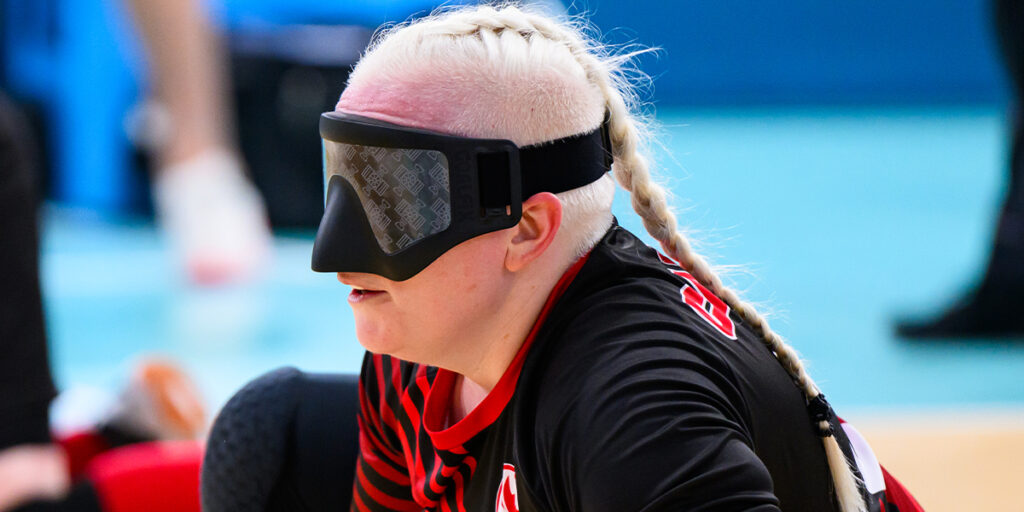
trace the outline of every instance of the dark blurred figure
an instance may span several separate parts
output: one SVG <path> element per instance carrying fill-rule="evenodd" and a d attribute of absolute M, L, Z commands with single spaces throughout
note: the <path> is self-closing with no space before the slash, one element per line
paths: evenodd
<path fill-rule="evenodd" d="M 993 246 L 984 276 L 976 288 L 938 317 L 927 321 L 897 323 L 897 332 L 901 337 L 919 339 L 988 337 L 993 338 L 1024 338 L 1024 106 L 1021 102 L 1024 97 L 1024 3 L 1019 0 L 995 0 L 994 5 L 995 26 L 1002 57 L 1011 79 L 1014 96 L 1013 130 L 1010 154 L 1010 171 L 1009 184 L 998 222 Z"/>
<path fill-rule="evenodd" d="M 0 90 L 0 243 L 0 365 L 0 512 L 73 512 L 198 511 L 198 476 L 203 447 L 193 440 L 205 427 L 205 418 L 196 393 L 186 377 L 170 364 L 154 361 L 143 363 L 103 424 L 56 440 L 51 437 L 48 408 L 56 392 L 50 369 L 39 278 L 38 192 L 35 151 L 27 120 Z"/>
<path fill-rule="evenodd" d="M 0 449 L 21 442 L 41 442 L 48 439 L 48 405 L 56 392 L 49 369 L 38 274 L 39 238 L 35 212 L 38 200 L 35 177 L 31 171 L 33 158 L 27 122 L 11 102 L 0 92 L 0 238 L 4 246 L 0 253 L 0 379 L 0 396 L 11 398 L 0 403 Z"/>
<path fill-rule="evenodd" d="M 0 93 L 0 240 L 3 244 L 0 253 L 0 419 L 0 457 L 12 446 L 31 445 L 35 448 L 13 452 L 17 456 L 33 462 L 31 474 L 24 478 L 33 480 L 34 486 L 21 486 L 0 469 L 0 511 L 5 501 L 16 502 L 15 492 L 36 492 L 43 496 L 59 492 L 67 484 L 56 471 L 63 459 L 55 450 L 36 446 L 50 442 L 48 405 L 56 393 L 49 368 L 38 276 L 38 231 L 35 212 L 37 200 L 28 123 L 10 101 Z"/>

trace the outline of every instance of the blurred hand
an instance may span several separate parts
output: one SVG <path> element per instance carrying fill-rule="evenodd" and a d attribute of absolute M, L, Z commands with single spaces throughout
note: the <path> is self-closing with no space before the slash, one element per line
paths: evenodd
<path fill-rule="evenodd" d="M 248 278 L 263 265 L 270 252 L 271 236 L 262 198 L 244 173 L 240 158 L 225 150 L 218 149 L 208 151 L 187 160 L 161 168 L 154 179 L 153 196 L 158 218 L 180 259 L 184 261 L 187 273 L 192 280 L 200 284 L 216 284 Z"/>
<path fill-rule="evenodd" d="M 31 500 L 51 500 L 60 498 L 66 494 L 70 485 L 66 457 L 62 449 L 54 445 L 19 445 L 0 451 L 0 511 L 6 511 Z"/>

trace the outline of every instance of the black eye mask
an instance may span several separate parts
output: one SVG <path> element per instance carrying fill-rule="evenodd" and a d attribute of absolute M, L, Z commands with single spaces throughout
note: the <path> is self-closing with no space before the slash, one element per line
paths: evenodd
<path fill-rule="evenodd" d="M 408 127 L 341 112 L 327 112 L 320 117 L 320 131 L 323 142 L 325 209 L 313 248 L 312 269 L 319 272 L 356 272 L 376 274 L 398 282 L 412 277 L 457 244 L 486 233 L 514 226 L 521 219 L 523 199 L 540 192 L 558 193 L 585 186 L 602 177 L 611 167 L 612 160 L 606 122 L 591 132 L 520 148 L 508 140 L 464 138 Z"/>

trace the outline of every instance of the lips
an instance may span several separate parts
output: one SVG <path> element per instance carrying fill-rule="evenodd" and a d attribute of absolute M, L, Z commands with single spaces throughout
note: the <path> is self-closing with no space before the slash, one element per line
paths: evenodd
<path fill-rule="evenodd" d="M 373 290 L 355 285 L 349 285 L 352 289 L 351 293 L 348 294 L 348 303 L 364 302 L 384 295 L 388 293 L 380 290 Z"/>
<path fill-rule="evenodd" d="M 367 279 L 366 276 L 358 274 L 350 274 L 338 273 L 337 278 L 339 282 L 352 288 L 348 298 L 349 303 L 356 303 L 368 301 L 372 299 L 385 296 L 388 292 L 378 289 L 371 288 L 366 285 L 368 281 L 373 281 L 373 279 Z"/>
<path fill-rule="evenodd" d="M 349 303 L 358 303 L 367 301 L 377 297 L 383 296 L 386 292 L 378 290 L 365 289 L 355 286 L 353 286 L 348 298 Z"/>

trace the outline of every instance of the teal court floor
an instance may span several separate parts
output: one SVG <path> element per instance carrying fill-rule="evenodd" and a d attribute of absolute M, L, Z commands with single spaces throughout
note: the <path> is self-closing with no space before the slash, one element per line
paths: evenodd
<path fill-rule="evenodd" d="M 1006 118 L 996 107 L 661 110 L 662 134 L 659 156 L 661 181 L 671 188 L 682 225 L 745 296 L 772 313 L 773 325 L 805 356 L 812 375 L 840 411 L 1024 410 L 1024 343 L 979 340 L 937 344 L 914 344 L 894 338 L 891 322 L 902 316 L 925 315 L 943 306 L 976 281 L 982 269 L 1005 176 Z M 60 385 L 115 388 L 141 354 L 159 354 L 177 359 L 195 376 L 212 408 L 218 407 L 244 382 L 272 368 L 290 364 L 311 371 L 358 372 L 362 356 L 346 299 L 348 290 L 329 275 L 314 274 L 309 268 L 312 232 L 279 235 L 272 264 L 258 281 L 238 286 L 207 289 L 186 284 L 152 223 L 143 219 L 111 218 L 53 205 L 44 214 L 43 279 L 54 368 Z M 621 222 L 635 231 L 642 230 L 621 189 L 614 209 Z M 437 300 L 453 300 L 438 289 Z"/>

